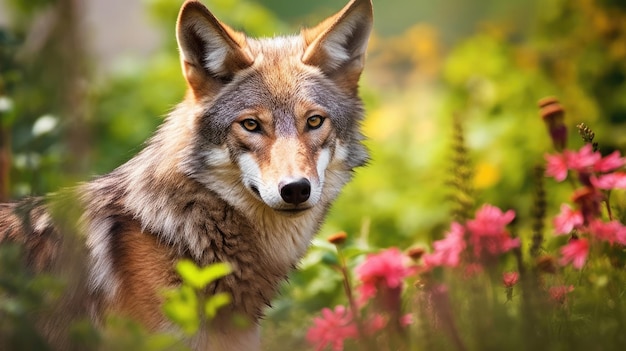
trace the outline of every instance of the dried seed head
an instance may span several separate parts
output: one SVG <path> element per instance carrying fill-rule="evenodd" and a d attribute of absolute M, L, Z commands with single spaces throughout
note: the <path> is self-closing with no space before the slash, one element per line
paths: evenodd
<path fill-rule="evenodd" d="M 583 123 L 581 123 L 576 126 L 580 135 L 585 143 L 591 144 L 593 148 L 593 152 L 598 151 L 598 143 L 594 142 L 595 134 L 588 126 Z"/>

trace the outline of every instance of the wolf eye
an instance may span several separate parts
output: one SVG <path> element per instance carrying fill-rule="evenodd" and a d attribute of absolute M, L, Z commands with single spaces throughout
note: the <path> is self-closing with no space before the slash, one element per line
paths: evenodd
<path fill-rule="evenodd" d="M 252 119 L 246 119 L 242 121 L 241 124 L 243 128 L 250 132 L 256 132 L 260 131 L 260 126 L 258 122 L 256 120 Z"/>
<path fill-rule="evenodd" d="M 323 123 L 325 118 L 319 115 L 315 115 L 310 117 L 307 119 L 307 126 L 311 129 L 316 129 L 320 127 Z"/>

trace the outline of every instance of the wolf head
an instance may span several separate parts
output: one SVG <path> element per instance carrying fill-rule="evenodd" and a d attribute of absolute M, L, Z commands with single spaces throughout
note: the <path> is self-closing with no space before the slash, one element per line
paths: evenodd
<path fill-rule="evenodd" d="M 353 0 L 339 12 L 313 28 L 303 30 L 298 36 L 252 39 L 222 23 L 199 1 L 186 1 L 178 16 L 177 35 L 183 73 L 189 87 L 184 108 L 179 108 L 170 118 L 184 119 L 190 140 L 182 167 L 184 172 L 236 206 L 245 207 L 255 204 L 286 215 L 303 213 L 319 205 L 326 206 L 350 178 L 353 168 L 365 164 L 367 157 L 359 127 L 363 112 L 362 103 L 357 94 L 358 81 L 363 68 L 366 48 L 372 25 L 372 6 L 370 0 Z"/>

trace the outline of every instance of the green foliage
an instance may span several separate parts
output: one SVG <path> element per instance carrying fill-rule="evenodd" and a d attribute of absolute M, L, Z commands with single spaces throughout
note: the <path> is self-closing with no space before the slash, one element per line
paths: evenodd
<path fill-rule="evenodd" d="M 287 26 L 271 12 L 265 7 L 254 1 L 246 0 L 209 0 L 203 2 L 221 21 L 238 30 L 242 30 L 253 36 L 270 36 L 276 33 L 285 31 Z M 179 9 L 180 3 L 164 0 L 146 0 L 149 6 L 152 16 L 158 21 L 163 23 L 165 28 L 173 28 L 172 23 L 175 23 L 177 13 Z"/>
<path fill-rule="evenodd" d="M 180 275 L 183 280 L 183 283 L 185 283 L 196 289 L 201 289 L 205 287 L 209 284 L 222 277 L 232 273 L 231 267 L 225 263 L 217 263 L 203 268 L 197 267 L 191 260 L 182 260 L 176 265 L 176 270 Z"/>
<path fill-rule="evenodd" d="M 90 338 L 93 344 L 94 339 L 98 343 L 91 348 L 93 349 L 120 351 L 128 350 L 145 351 L 188 351 L 190 348 L 181 341 L 180 335 L 172 333 L 159 333 L 149 332 L 142 326 L 130 319 L 118 316 L 110 316 L 106 319 L 105 326 L 99 335 L 95 336 L 91 334 L 83 332 L 83 338 Z M 74 329 L 92 327 L 89 323 L 85 322 L 84 324 L 77 324 Z"/>
<path fill-rule="evenodd" d="M 62 284 L 57 280 L 49 276 L 32 274 L 23 268 L 24 258 L 21 245 L 0 245 L 0 349 L 37 349 L 44 350 L 48 349 L 47 343 L 35 328 L 32 311 L 42 308 L 53 303 L 59 297 L 62 290 Z"/>
<path fill-rule="evenodd" d="M 58 301 L 65 288 L 58 278 L 43 274 L 34 274 L 25 268 L 21 245 L 6 243 L 0 246 L 0 348 L 8 350 L 46 350 L 51 349 L 47 341 L 40 333 L 35 322 L 42 311 L 46 311 Z M 230 303 L 230 295 L 223 293 L 206 296 L 206 286 L 231 273 L 231 269 L 227 264 L 219 263 L 201 268 L 188 261 L 181 261 L 177 266 L 177 272 L 181 275 L 182 285 L 178 288 L 165 292 L 166 301 L 163 307 L 165 313 L 175 325 L 179 326 L 186 335 L 194 335 L 200 324 L 215 317 L 219 309 Z M 131 349 L 141 351 L 182 350 L 188 349 L 177 333 L 150 333 L 141 326 L 127 318 L 113 315 L 108 317 L 102 328 L 97 331 L 92 323 L 86 320 L 78 320 L 73 323 L 68 332 L 72 345 L 91 349 L 96 348 L 107 350 L 126 350 Z"/>
<path fill-rule="evenodd" d="M 204 311 L 208 319 L 212 319 L 216 316 L 219 309 L 227 305 L 231 302 L 231 296 L 225 293 L 218 293 L 208 298 L 206 302 Z"/>
<path fill-rule="evenodd" d="M 450 170 L 452 177 L 449 183 L 453 190 L 452 199 L 452 203 L 455 204 L 451 212 L 452 221 L 464 221 L 470 218 L 474 208 L 472 176 L 473 168 L 469 163 L 467 146 L 465 142 L 464 131 L 462 123 L 458 117 L 453 118 L 453 145 L 452 166 Z"/>
<path fill-rule="evenodd" d="M 227 263 L 217 263 L 201 268 L 189 260 L 182 260 L 176 264 L 176 270 L 181 277 L 182 281 L 181 287 L 165 292 L 166 300 L 163 309 L 168 318 L 178 325 L 187 335 L 192 335 L 196 333 L 203 321 L 213 319 L 216 315 L 219 309 L 229 304 L 232 298 L 226 293 L 217 293 L 206 297 L 205 288 L 219 279 L 233 272 L 232 269 Z"/>
<path fill-rule="evenodd" d="M 190 286 L 183 285 L 179 289 L 166 293 L 166 302 L 163 307 L 165 314 L 181 328 L 187 335 L 193 335 L 198 329 L 200 325 L 198 302 L 196 291 Z"/>

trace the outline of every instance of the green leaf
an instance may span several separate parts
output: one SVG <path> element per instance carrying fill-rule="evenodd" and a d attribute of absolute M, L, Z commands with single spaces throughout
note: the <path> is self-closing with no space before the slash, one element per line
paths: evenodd
<path fill-rule="evenodd" d="M 195 333 L 198 330 L 200 322 L 198 310 L 198 299 L 196 293 L 192 287 L 183 284 L 180 288 L 166 292 L 166 300 L 163 306 L 163 310 L 166 316 L 183 330 L 186 334 L 191 335 Z"/>
<path fill-rule="evenodd" d="M 176 266 L 176 270 L 181 277 L 184 283 L 189 283 L 194 281 L 199 274 L 200 271 L 198 266 L 190 260 L 180 260 Z"/>
<path fill-rule="evenodd" d="M 359 256 L 374 252 L 376 250 L 374 250 L 370 248 L 365 249 L 365 248 L 356 247 L 352 246 L 353 247 L 347 247 L 343 249 L 342 248 L 342 253 L 345 258 L 348 259 L 352 259 L 358 256 Z"/>
<path fill-rule="evenodd" d="M 189 260 L 180 260 L 176 267 L 177 272 L 181 275 L 183 282 L 197 289 L 202 289 L 214 281 L 231 273 L 232 269 L 228 263 L 217 263 L 209 265 L 203 268 L 199 268 L 195 263 Z"/>
<path fill-rule="evenodd" d="M 328 252 L 326 254 L 325 252 L 322 256 L 321 262 L 327 265 L 332 266 L 337 266 L 339 265 L 339 261 L 336 253 L 332 253 Z"/>
<path fill-rule="evenodd" d="M 222 307 L 227 305 L 231 302 L 231 298 L 229 294 L 222 292 L 223 293 L 218 293 L 214 295 L 207 299 L 205 306 L 205 313 L 208 319 L 213 319 L 216 315 L 218 310 Z"/>

